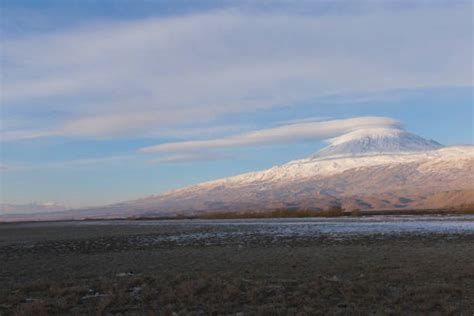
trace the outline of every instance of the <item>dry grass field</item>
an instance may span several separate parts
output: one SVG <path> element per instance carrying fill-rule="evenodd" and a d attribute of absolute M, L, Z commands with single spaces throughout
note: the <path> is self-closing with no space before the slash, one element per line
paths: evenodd
<path fill-rule="evenodd" d="M 247 230 L 239 226 L 181 225 L 170 223 L 163 225 L 136 225 L 110 222 L 105 225 L 65 223 L 37 224 L 0 224 L 0 315 L 281 315 L 473 315 L 474 308 L 474 234 L 372 234 L 339 238 L 333 235 L 300 236 L 250 233 L 241 234 Z"/>

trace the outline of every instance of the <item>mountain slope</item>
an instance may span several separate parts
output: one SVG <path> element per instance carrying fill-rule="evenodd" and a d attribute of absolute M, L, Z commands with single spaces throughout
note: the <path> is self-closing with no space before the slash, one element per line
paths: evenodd
<path fill-rule="evenodd" d="M 223 211 L 267 210 L 278 208 L 298 208 L 321 209 L 336 205 L 349 209 L 390 209 L 441 208 L 474 202 L 474 146 L 462 146 L 444 147 L 437 143 L 397 129 L 372 129 L 353 132 L 329 141 L 330 145 L 312 157 L 294 161 L 265 170 L 212 181 L 166 193 L 141 199 L 101 207 L 70 211 L 56 214 L 56 218 L 119 217 L 142 216 L 173 216 L 177 214 L 193 215 L 204 212 Z"/>
<path fill-rule="evenodd" d="M 428 152 L 398 155 L 381 155 L 332 159 L 309 159 L 296 161 L 260 172 L 251 173 L 201 184 L 161 195 L 121 204 L 122 209 L 134 209 L 149 215 L 156 214 L 197 213 L 207 211 L 234 211 L 254 209 L 263 210 L 285 207 L 322 209 L 332 205 L 341 205 L 348 208 L 379 209 L 436 207 L 428 197 L 443 192 L 474 189 L 474 147 L 452 147 Z"/>

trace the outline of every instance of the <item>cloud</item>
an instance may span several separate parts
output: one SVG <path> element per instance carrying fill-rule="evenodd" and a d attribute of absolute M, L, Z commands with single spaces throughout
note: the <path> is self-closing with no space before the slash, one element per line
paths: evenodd
<path fill-rule="evenodd" d="M 36 170 L 51 169 L 63 168 L 74 167 L 87 166 L 101 164 L 109 164 L 115 162 L 123 162 L 132 160 L 137 158 L 133 155 L 122 155 L 120 156 L 111 156 L 95 158 L 88 158 L 71 160 L 63 161 L 49 162 L 40 164 L 26 165 L 16 165 L 14 164 L 6 166 L 4 165 L 0 165 L 0 170 L 7 172 L 20 172 Z"/>
<path fill-rule="evenodd" d="M 349 119 L 313 122 L 305 122 L 286 125 L 274 128 L 259 130 L 229 137 L 209 140 L 201 140 L 177 142 L 167 143 L 141 148 L 139 152 L 146 153 L 192 152 L 213 150 L 223 148 L 246 147 L 251 146 L 301 142 L 305 140 L 318 140 L 330 138 L 363 128 L 376 127 L 400 127 L 400 123 L 394 119 L 383 117 L 358 117 Z"/>
<path fill-rule="evenodd" d="M 464 5 L 445 7 L 416 6 L 410 10 L 390 10 L 386 8 L 339 14 L 318 15 L 275 12 L 268 13 L 233 10 L 226 10 L 122 22 L 110 22 L 27 37 L 4 39 L 2 45 L 2 105 L 10 115 L 23 118 L 22 128 L 5 131 L 17 133 L 16 138 L 57 136 L 76 137 L 143 137 L 180 124 L 202 123 L 238 113 L 291 105 L 319 97 L 350 93 L 361 93 L 399 89 L 472 85 L 472 56 L 471 2 Z M 37 113 L 64 112 L 55 122 L 42 121 L 44 116 Z"/>
<path fill-rule="evenodd" d="M 201 161 L 213 161 L 220 160 L 231 159 L 232 157 L 225 155 L 214 153 L 209 153 L 203 152 L 205 153 L 190 153 L 173 155 L 149 160 L 149 163 L 157 164 L 164 163 L 181 163 Z"/>
<path fill-rule="evenodd" d="M 171 128 L 161 128 L 150 134 L 149 133 L 150 137 L 166 137 L 182 139 L 187 139 L 196 137 L 198 135 L 203 138 L 216 137 L 229 134 L 233 134 L 247 130 L 251 130 L 250 125 L 228 124 L 226 125 L 213 125 L 201 127 L 201 126 L 194 127 L 186 126 L 178 126 Z"/>
<path fill-rule="evenodd" d="M 312 122 L 327 121 L 331 119 L 328 117 L 307 117 L 305 118 L 298 119 L 294 119 L 279 121 L 278 124 L 281 125 L 287 125 L 299 123 L 305 123 Z"/>
<path fill-rule="evenodd" d="M 51 136 L 54 136 L 58 134 L 56 131 L 52 131 L 44 130 L 46 131 L 36 130 L 20 130 L 16 131 L 5 131 L 1 132 L 0 137 L 1 141 L 12 141 L 28 139 L 32 139 Z"/>
<path fill-rule="evenodd" d="M 180 126 L 159 128 L 154 130 L 149 131 L 143 135 L 151 138 L 162 137 L 179 139 L 193 137 L 197 135 L 201 137 L 209 137 L 228 134 L 250 129 L 250 125 L 227 124 L 229 125 L 214 125 L 198 127 L 194 126 Z M 4 142 L 8 142 L 54 136 L 63 136 L 69 132 L 72 134 L 77 135 L 71 131 L 75 128 L 69 126 L 61 128 L 46 130 L 22 130 L 4 131 L 0 133 L 0 140 Z M 82 136 L 93 136 L 96 129 L 87 129 L 88 133 L 83 133 Z M 101 128 L 107 127 L 107 124 L 113 124 L 115 122 L 105 121 Z M 64 130 L 69 128 L 72 130 Z"/>

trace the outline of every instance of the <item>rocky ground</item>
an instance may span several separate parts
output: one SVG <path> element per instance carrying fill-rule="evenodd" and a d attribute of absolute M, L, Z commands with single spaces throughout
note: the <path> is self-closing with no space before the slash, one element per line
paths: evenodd
<path fill-rule="evenodd" d="M 211 225 L 205 222 L 186 224 L 171 221 L 160 224 L 111 221 L 102 224 L 88 223 L 0 224 L 0 315 L 108 314 L 125 315 L 318 315 L 416 314 L 469 315 L 474 314 L 474 234 L 468 231 L 427 233 L 420 231 L 396 233 L 378 232 L 359 234 L 325 231 L 321 233 L 302 233 L 299 227 L 296 233 L 284 225 L 241 224 L 245 221 L 221 225 Z"/>

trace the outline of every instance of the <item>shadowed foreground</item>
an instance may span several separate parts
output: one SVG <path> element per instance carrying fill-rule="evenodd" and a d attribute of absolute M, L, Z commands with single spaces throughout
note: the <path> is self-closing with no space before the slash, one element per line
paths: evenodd
<path fill-rule="evenodd" d="M 120 314 L 124 315 L 159 314 L 267 314 L 271 315 L 356 314 L 382 314 L 431 313 L 472 315 L 474 309 L 474 234 L 372 234 L 361 236 L 337 236 L 325 234 L 307 236 L 258 233 L 253 227 L 229 226 L 163 224 L 159 225 L 132 225 L 112 222 L 106 225 L 63 223 L 39 224 L 0 224 L 0 315 L 31 314 Z"/>

